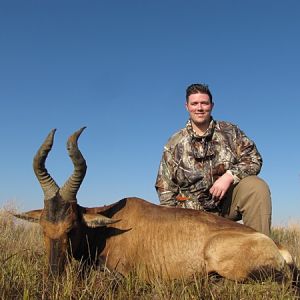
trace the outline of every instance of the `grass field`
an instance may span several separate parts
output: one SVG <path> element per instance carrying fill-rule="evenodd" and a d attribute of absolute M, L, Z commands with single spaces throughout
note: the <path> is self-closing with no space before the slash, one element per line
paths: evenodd
<path fill-rule="evenodd" d="M 289 282 L 278 284 L 270 280 L 263 283 L 251 282 L 246 284 L 242 284 L 223 279 L 209 278 L 197 275 L 189 281 L 178 280 L 167 282 L 155 281 L 150 284 L 138 280 L 134 274 L 124 278 L 108 271 L 101 271 L 96 268 L 90 268 L 82 273 L 82 263 L 73 260 L 69 262 L 65 274 L 59 279 L 54 279 L 46 275 L 45 257 L 41 229 L 38 225 L 15 221 L 10 215 L 0 211 L 0 261 L 1 265 L 0 274 L 0 299 L 7 299 L 138 299 L 261 299 L 297 299 L 294 291 L 290 286 Z M 274 240 L 286 246 L 292 254 L 298 267 L 300 262 L 300 225 L 295 224 L 284 228 L 273 228 L 272 235 Z"/>

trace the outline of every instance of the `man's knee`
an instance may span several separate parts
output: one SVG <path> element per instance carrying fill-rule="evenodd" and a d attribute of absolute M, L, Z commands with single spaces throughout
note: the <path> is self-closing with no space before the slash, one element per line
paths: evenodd
<path fill-rule="evenodd" d="M 253 191 L 257 191 L 265 193 L 270 194 L 270 192 L 268 184 L 262 179 L 256 176 L 250 176 L 246 177 L 239 182 L 238 185 L 240 189 L 244 189 Z"/>
<path fill-rule="evenodd" d="M 246 201 L 245 205 L 257 206 L 261 206 L 262 204 L 266 211 L 271 211 L 271 195 L 269 187 L 267 183 L 262 179 L 256 176 L 248 176 L 240 181 L 237 186 L 235 190 L 235 192 L 236 192 L 234 196 L 240 197 Z"/>
<path fill-rule="evenodd" d="M 240 181 L 237 187 L 236 195 L 238 199 L 238 209 L 241 213 L 243 217 L 244 224 L 249 226 L 255 229 L 268 235 L 270 226 L 272 209 L 271 200 L 271 196 L 269 188 L 266 182 L 260 178 L 256 176 L 249 176 Z"/>
<path fill-rule="evenodd" d="M 240 181 L 237 187 L 237 193 L 244 195 L 244 196 L 249 199 L 247 200 L 252 199 L 258 203 L 256 204 L 262 204 L 259 202 L 263 202 L 266 206 L 271 206 L 271 195 L 269 187 L 267 183 L 262 179 L 256 176 L 248 176 Z"/>

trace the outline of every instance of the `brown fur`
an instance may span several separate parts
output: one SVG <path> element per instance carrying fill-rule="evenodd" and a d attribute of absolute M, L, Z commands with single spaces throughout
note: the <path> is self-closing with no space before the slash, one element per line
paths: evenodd
<path fill-rule="evenodd" d="M 277 246 L 270 238 L 246 226 L 209 213 L 188 209 L 159 206 L 138 198 L 126 198 L 109 206 L 89 208 L 82 207 L 77 204 L 76 195 L 86 172 L 86 164 L 77 144 L 77 140 L 84 128 L 81 128 L 70 137 L 67 144 L 69 155 L 74 165 L 74 172 L 61 189 L 45 169 L 45 160 L 52 147 L 55 130 L 51 131 L 37 153 L 34 159 L 34 170 L 44 192 L 45 197 L 43 210 L 26 213 L 15 216 L 32 221 L 39 221 L 43 229 L 50 271 L 57 275 L 63 271 L 68 254 L 81 261 L 101 264 L 109 269 L 125 275 L 133 270 L 137 271 L 139 276 L 146 280 L 150 280 L 157 276 L 164 279 L 185 278 L 191 277 L 195 273 L 217 273 L 222 276 L 234 280 L 243 281 L 259 272 L 282 272 L 286 263 L 292 266 L 294 279 L 299 273 L 287 251 Z"/>
<path fill-rule="evenodd" d="M 216 272 L 222 276 L 236 280 L 245 280 L 255 268 L 269 266 L 275 269 L 283 269 L 284 260 L 273 241 L 265 235 L 258 233 L 252 229 L 245 226 L 214 215 L 199 211 L 158 206 L 137 198 L 127 198 L 104 210 L 99 208 L 102 214 L 112 218 L 122 219 L 117 224 L 109 226 L 104 230 L 105 246 L 101 251 L 100 255 L 110 269 L 115 269 L 123 274 L 127 274 L 133 267 L 147 270 L 148 274 L 142 274 L 142 277 L 146 277 L 150 274 L 158 274 L 165 279 L 172 278 L 188 277 L 197 272 Z M 240 264 L 244 259 L 248 262 Z"/>
<path fill-rule="evenodd" d="M 89 208 L 78 206 L 75 214 L 73 210 L 67 210 L 70 215 L 65 215 L 65 219 L 56 223 L 52 223 L 41 218 L 40 223 L 43 228 L 45 237 L 45 244 L 48 256 L 51 256 L 51 240 L 60 240 L 61 254 L 56 253 L 57 258 L 63 263 L 64 257 L 67 252 L 79 260 L 84 260 L 105 265 L 108 269 L 113 270 L 125 275 L 134 270 L 138 271 L 141 278 L 148 280 L 158 276 L 164 279 L 185 278 L 191 277 L 195 273 L 203 272 L 208 273 L 216 273 L 229 279 L 243 281 L 252 277 L 257 270 L 269 272 L 269 270 L 282 271 L 285 265 L 285 260 L 281 252 L 289 253 L 285 250 L 280 248 L 268 237 L 246 226 L 209 213 L 194 210 L 159 206 L 138 198 L 125 198 L 114 204 L 108 206 Z M 101 227 L 93 228 L 88 226 L 82 218 L 86 214 L 91 217 L 101 215 L 118 221 L 117 223 Z"/>

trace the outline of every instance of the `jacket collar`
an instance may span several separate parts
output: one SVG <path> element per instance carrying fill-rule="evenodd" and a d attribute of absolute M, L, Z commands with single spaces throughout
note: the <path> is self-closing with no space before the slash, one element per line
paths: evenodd
<path fill-rule="evenodd" d="M 204 134 L 202 135 L 197 134 L 193 128 L 192 129 L 192 124 L 190 119 L 188 120 L 186 124 L 186 128 L 190 136 L 193 138 L 204 140 L 211 140 L 212 136 L 214 132 L 215 126 L 215 122 L 213 118 L 211 116 L 211 120 L 209 126 Z"/>

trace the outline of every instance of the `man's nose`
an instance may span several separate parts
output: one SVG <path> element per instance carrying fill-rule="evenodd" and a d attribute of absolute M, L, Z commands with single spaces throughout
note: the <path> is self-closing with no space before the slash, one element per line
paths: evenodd
<path fill-rule="evenodd" d="M 201 103 L 198 103 L 197 108 L 197 110 L 202 110 L 203 108 Z"/>

